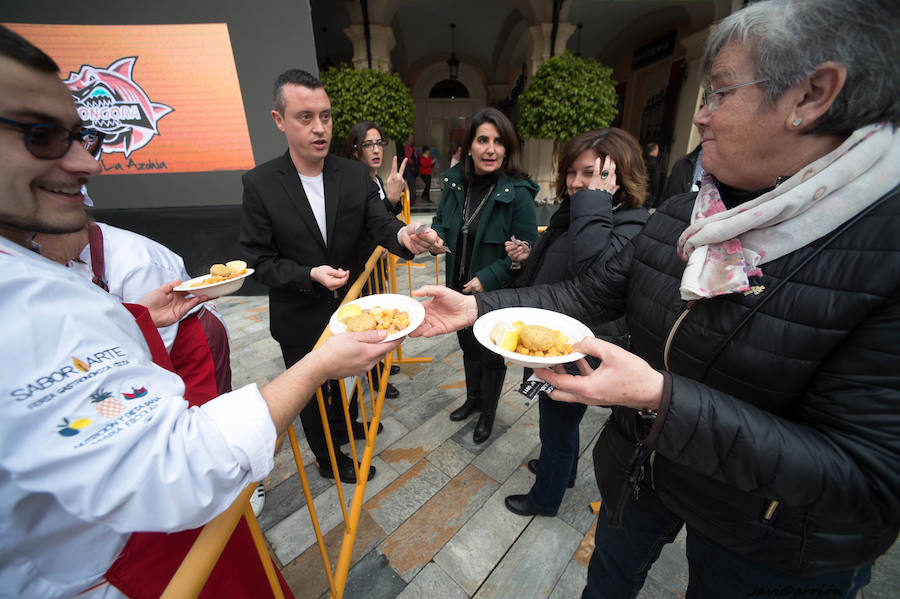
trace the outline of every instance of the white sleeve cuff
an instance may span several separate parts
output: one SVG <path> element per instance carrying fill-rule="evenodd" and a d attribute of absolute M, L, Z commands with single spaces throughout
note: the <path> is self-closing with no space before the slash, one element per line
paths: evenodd
<path fill-rule="evenodd" d="M 262 397 L 256 384 L 250 384 L 242 388 L 218 397 L 207 403 L 201 408 L 218 427 L 222 435 L 234 452 L 236 458 L 244 468 L 250 471 L 251 479 L 256 481 L 264 479 L 274 466 L 274 451 L 276 439 L 276 432 L 266 403 Z"/>

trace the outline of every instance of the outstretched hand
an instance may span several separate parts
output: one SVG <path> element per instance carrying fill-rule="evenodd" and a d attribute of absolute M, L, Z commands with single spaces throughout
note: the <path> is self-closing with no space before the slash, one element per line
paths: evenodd
<path fill-rule="evenodd" d="M 425 317 L 423 323 L 409 335 L 412 337 L 422 336 L 426 338 L 455 331 L 472 325 L 477 318 L 477 305 L 474 297 L 462 294 L 444 286 L 428 285 L 413 291 L 412 296 L 417 297 L 432 297 L 422 303 L 425 309 Z"/>
<path fill-rule="evenodd" d="M 388 333 L 383 330 L 374 330 L 355 333 L 342 333 L 331 337 L 313 353 L 324 358 L 325 368 L 323 372 L 328 379 L 339 379 L 364 373 L 374 367 L 382 358 L 401 344 L 404 338 L 397 339 L 387 342 L 382 342 Z"/>
<path fill-rule="evenodd" d="M 185 315 L 198 304 L 209 299 L 206 295 L 189 296 L 189 292 L 180 292 L 174 291 L 175 287 L 181 284 L 181 280 L 175 280 L 149 292 L 139 299 L 137 303 L 146 307 L 156 328 L 163 328 L 179 322 Z"/>
<path fill-rule="evenodd" d="M 602 359 L 601 364 L 593 370 L 583 358 L 576 362 L 582 376 L 568 375 L 561 364 L 552 369 L 537 369 L 534 374 L 557 388 L 549 395 L 554 400 L 600 406 L 620 405 L 637 409 L 658 409 L 663 391 L 663 375 L 638 356 L 614 344 L 592 337 L 586 337 L 573 346 L 573 350 Z"/>
<path fill-rule="evenodd" d="M 288 428 L 315 393 L 316 388 L 329 379 L 339 379 L 354 375 L 359 375 L 369 370 L 389 352 L 397 348 L 403 339 L 383 343 L 388 332 L 384 330 L 373 330 L 356 333 L 344 333 L 332 336 L 318 348 L 308 353 L 299 361 L 269 383 L 259 389 L 267 405 L 277 434 L 281 434 Z"/>

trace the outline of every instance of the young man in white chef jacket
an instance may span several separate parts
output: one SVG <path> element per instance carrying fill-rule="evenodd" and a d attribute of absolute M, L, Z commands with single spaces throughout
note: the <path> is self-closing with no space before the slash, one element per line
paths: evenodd
<path fill-rule="evenodd" d="M 0 597 L 72 597 L 99 584 L 90 596 L 122 596 L 102 578 L 133 531 L 174 531 L 200 526 L 228 507 L 245 486 L 266 476 L 272 466 L 275 437 L 285 430 L 323 380 L 365 372 L 400 342 L 380 344 L 385 332 L 338 335 L 263 388 L 251 385 L 219 397 L 198 408 L 187 409 L 180 378 L 152 363 L 147 346 L 131 314 L 102 290 L 30 250 L 34 232 L 60 233 L 84 226 L 81 187 L 98 170 L 96 138 L 83 130 L 70 94 L 58 77 L 57 66 L 49 57 L 9 30 L 0 27 L 0 312 L 3 316 L 0 372 Z M 141 299 L 158 326 L 173 323 L 197 302 L 171 291 L 171 283 Z"/>

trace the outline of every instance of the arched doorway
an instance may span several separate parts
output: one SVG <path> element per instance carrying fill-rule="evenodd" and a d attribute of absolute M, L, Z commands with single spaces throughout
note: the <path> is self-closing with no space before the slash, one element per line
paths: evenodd
<path fill-rule="evenodd" d="M 454 80 L 447 79 L 447 66 L 443 61 L 427 67 L 417 78 L 414 86 L 413 95 L 416 107 L 416 141 L 418 146 L 427 145 L 438 150 L 438 167 L 439 171 L 449 168 L 449 161 L 457 143 L 461 143 L 468 120 L 476 111 L 486 105 L 486 91 L 482 76 L 476 69 L 465 64 L 460 65 L 458 78 Z M 439 185 L 440 178 L 436 174 L 432 180 L 435 186 Z"/>

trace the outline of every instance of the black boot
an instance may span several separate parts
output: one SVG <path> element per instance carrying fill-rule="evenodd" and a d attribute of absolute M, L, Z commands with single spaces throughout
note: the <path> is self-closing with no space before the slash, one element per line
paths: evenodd
<path fill-rule="evenodd" d="M 450 417 L 451 421 L 460 421 L 466 419 L 474 412 L 480 410 L 481 398 L 481 377 L 482 369 L 481 362 L 477 360 L 464 360 L 464 365 L 466 385 L 466 400 L 462 406 L 451 412 Z"/>
<path fill-rule="evenodd" d="M 481 412 L 473 434 L 473 441 L 477 444 L 483 443 L 490 437 L 500 396 L 505 378 L 506 368 L 500 369 L 482 369 L 482 397 Z"/>

